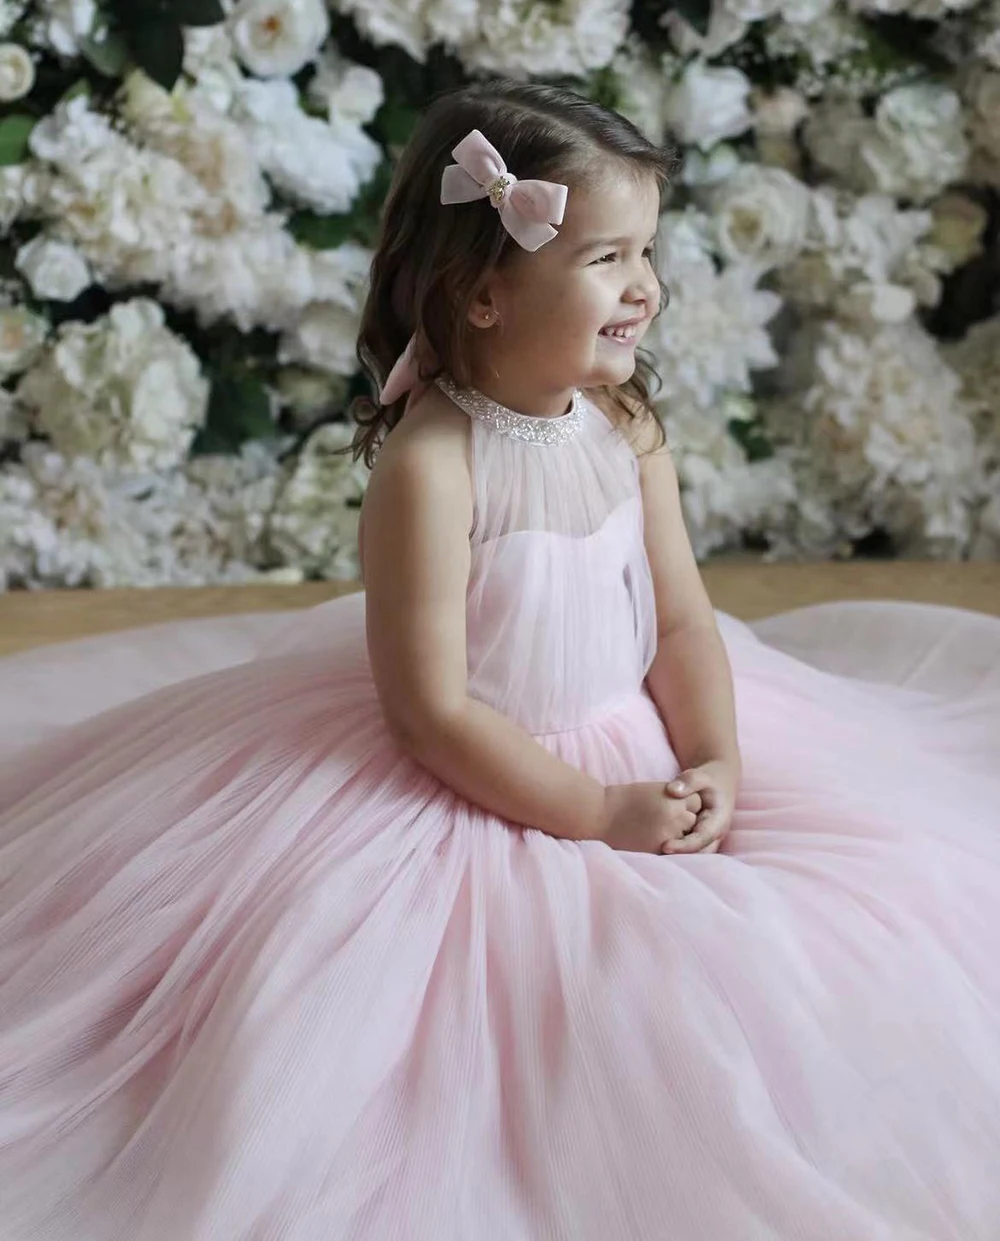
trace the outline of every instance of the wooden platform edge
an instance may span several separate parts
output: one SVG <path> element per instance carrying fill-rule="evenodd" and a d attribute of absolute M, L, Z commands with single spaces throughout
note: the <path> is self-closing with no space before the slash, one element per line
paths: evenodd
<path fill-rule="evenodd" d="M 892 600 L 941 605 L 1000 615 L 1000 564 L 985 562 L 961 563 L 912 561 L 793 564 L 764 564 L 750 559 L 711 561 L 701 569 L 714 606 L 746 621 L 824 602 L 851 600 Z M 20 591 L 0 595 L 0 656 L 38 645 L 71 640 L 103 632 L 192 618 L 308 607 L 360 588 L 354 583 L 318 582 L 298 585 L 266 585 L 140 589 Z"/>

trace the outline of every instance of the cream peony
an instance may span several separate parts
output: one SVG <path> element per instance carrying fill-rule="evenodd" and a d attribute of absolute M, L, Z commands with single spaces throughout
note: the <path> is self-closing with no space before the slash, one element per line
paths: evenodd
<path fill-rule="evenodd" d="M 21 248 L 16 255 L 15 265 L 24 275 L 36 297 L 48 300 L 70 302 L 92 284 L 92 274 L 88 263 L 71 244 L 40 234 Z"/>
<path fill-rule="evenodd" d="M 714 67 L 695 61 L 688 65 L 668 96 L 666 112 L 668 123 L 682 143 L 708 150 L 720 141 L 743 133 L 751 125 L 752 117 L 748 104 L 751 83 L 739 69 L 728 67 Z"/>
<path fill-rule="evenodd" d="M 233 45 L 238 57 L 250 72 L 262 77 L 287 77 L 293 75 L 316 58 L 330 31 L 329 15 L 323 0 L 241 0 L 228 19 Z"/>
<path fill-rule="evenodd" d="M 609 64 L 628 34 L 630 5 L 627 0 L 555 0 L 551 3 L 526 5 L 520 0 L 484 0 L 480 5 L 480 22 L 476 35 L 460 44 L 459 56 L 470 71 L 499 73 L 519 76 L 569 75 L 579 77 Z"/>
<path fill-rule="evenodd" d="M 0 103 L 8 103 L 16 101 L 28 95 L 34 87 L 36 76 L 34 61 L 30 54 L 18 43 L 2 43 L 0 47 Z"/>
<path fill-rule="evenodd" d="M 20 381 L 17 394 L 32 411 L 36 428 L 48 435 L 57 451 L 67 457 L 85 456 L 104 468 L 116 467 L 140 471 L 168 468 L 185 459 L 196 430 L 204 424 L 210 388 L 190 347 L 165 328 L 163 311 L 157 303 L 137 298 L 130 302 L 116 304 L 105 318 L 89 324 L 70 322 L 61 325 L 55 341 Z"/>

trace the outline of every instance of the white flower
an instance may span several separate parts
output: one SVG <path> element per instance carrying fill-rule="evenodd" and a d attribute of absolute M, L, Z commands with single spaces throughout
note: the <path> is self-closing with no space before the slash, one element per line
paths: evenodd
<path fill-rule="evenodd" d="M 709 59 L 713 59 L 742 39 L 747 29 L 747 23 L 731 11 L 728 5 L 719 0 L 713 0 L 708 27 L 705 35 L 701 35 L 680 14 L 676 9 L 671 9 L 660 18 L 661 24 L 665 26 L 674 47 L 680 55 L 686 57 L 696 55 Z"/>
<path fill-rule="evenodd" d="M 19 249 L 14 264 L 27 280 L 35 296 L 44 299 L 71 302 L 92 283 L 92 274 L 86 261 L 72 245 L 54 238 L 38 235 Z"/>
<path fill-rule="evenodd" d="M 682 143 L 707 150 L 722 140 L 741 134 L 750 126 L 752 119 L 748 106 L 750 82 L 739 69 L 727 67 L 717 68 L 693 61 L 672 89 L 667 104 L 667 120 Z"/>
<path fill-rule="evenodd" d="M 628 34 L 630 5 L 627 0 L 556 0 L 552 3 L 534 3 L 526 5 L 520 0 L 483 0 L 479 7 L 479 24 L 475 36 L 459 46 L 458 53 L 464 65 L 472 72 L 484 71 L 517 76 L 569 75 L 580 76 L 609 64 Z"/>
<path fill-rule="evenodd" d="M 347 212 L 361 188 L 371 177 L 383 158 L 381 147 L 358 126 L 327 122 L 302 112 L 294 85 L 288 80 L 267 82 L 247 81 L 241 91 L 234 113 L 244 130 L 265 172 L 292 199 L 321 213 Z"/>
<path fill-rule="evenodd" d="M 60 327 L 56 341 L 21 379 L 17 394 L 33 412 L 34 421 L 64 457 L 86 456 L 104 468 L 117 467 L 143 471 L 168 467 L 184 459 L 197 429 L 205 422 L 209 390 L 197 357 L 187 344 L 167 330 L 160 305 L 142 298 L 129 302 L 116 304 L 105 318 L 90 324 L 67 322 Z"/>
<path fill-rule="evenodd" d="M 281 363 L 298 362 L 332 375 L 350 376 L 357 371 L 356 339 L 359 325 L 358 316 L 340 307 L 326 303 L 317 303 L 304 310 L 294 329 L 283 336 L 279 348 L 278 358 Z"/>
<path fill-rule="evenodd" d="M 0 166 L 0 236 L 6 236 L 11 226 L 20 215 L 25 206 L 26 165 Z"/>
<path fill-rule="evenodd" d="M 720 143 L 712 148 L 707 154 L 694 147 L 689 148 L 685 153 L 680 179 L 683 184 L 695 190 L 710 188 L 724 183 L 730 179 L 741 165 L 740 157 L 734 148 L 726 143 Z"/>
<path fill-rule="evenodd" d="M 805 242 L 810 208 L 810 191 L 799 181 L 781 169 L 745 164 L 712 193 L 711 203 L 720 254 L 731 262 L 748 261 L 761 272 L 788 262 L 801 250 Z"/>
<path fill-rule="evenodd" d="M 792 134 L 809 114 L 810 108 L 808 102 L 802 94 L 788 87 L 780 87 L 769 93 L 755 92 L 752 98 L 753 110 L 753 123 L 758 135 L 763 134 L 786 137 Z"/>
<path fill-rule="evenodd" d="M 899 86 L 883 95 L 877 104 L 874 119 L 864 116 L 858 104 L 843 98 L 819 105 L 805 127 L 805 142 L 818 163 L 836 175 L 844 184 L 861 191 L 872 190 L 924 202 L 963 176 L 970 154 L 964 134 L 960 98 L 948 88 L 926 83 Z"/>
<path fill-rule="evenodd" d="M 324 107 L 329 118 L 350 126 L 359 127 L 372 121 L 384 101 L 384 88 L 381 76 L 370 68 L 350 62 L 333 47 L 328 47 L 321 57 L 315 74 L 308 86 L 310 99 Z"/>
<path fill-rule="evenodd" d="M 770 430 L 786 439 L 789 458 L 794 462 L 801 496 L 809 498 L 809 506 L 793 515 L 793 528 L 773 532 L 784 549 L 827 555 L 843 551 L 854 541 L 880 529 L 892 536 L 902 555 L 959 555 L 968 547 L 974 513 L 983 491 L 970 406 L 960 396 L 958 377 L 945 362 L 932 338 L 913 321 L 862 333 L 833 322 L 824 324 L 816 337 L 811 379 L 803 393 L 775 403 L 768 411 Z"/>
<path fill-rule="evenodd" d="M 951 14 L 973 7 L 980 0 L 849 0 L 850 7 L 862 13 L 897 14 L 904 14 L 917 19 L 940 21 Z"/>
<path fill-rule="evenodd" d="M 30 93 L 34 86 L 36 77 L 34 62 L 30 54 L 18 43 L 0 43 L 0 103 L 8 103 L 21 99 Z"/>
<path fill-rule="evenodd" d="M 58 55 L 69 58 L 79 56 L 81 41 L 94 34 L 97 28 L 99 12 L 96 0 L 39 0 L 36 6 L 39 29 L 43 41 Z"/>
<path fill-rule="evenodd" d="M 40 352 L 48 335 L 49 325 L 44 319 L 22 307 L 0 307 L 0 381 L 18 373 L 30 366 Z"/>
<path fill-rule="evenodd" d="M 773 366 L 777 360 L 766 326 L 781 304 L 777 295 L 756 288 L 757 274 L 746 265 L 734 265 L 718 271 L 700 236 L 711 224 L 692 214 L 667 213 L 661 220 L 659 248 L 665 281 L 669 283 L 671 298 L 667 309 L 652 323 L 647 340 L 664 383 L 656 398 L 666 413 L 679 398 L 710 411 L 720 391 L 749 391 L 752 371 Z"/>
<path fill-rule="evenodd" d="M 210 27 L 190 27 L 184 29 L 184 72 L 192 81 L 191 93 L 213 106 L 219 114 L 226 115 L 245 76 L 234 56 L 232 39 L 226 26 L 217 25 Z"/>
<path fill-rule="evenodd" d="M 360 505 L 367 485 L 368 473 L 364 466 L 339 451 L 350 445 L 354 429 L 345 423 L 327 423 L 319 427 L 309 439 L 292 468 L 276 500 L 269 522 L 269 545 L 283 560 L 300 565 L 306 572 L 326 578 L 354 579 L 358 576 L 357 536 Z"/>
<path fill-rule="evenodd" d="M 6 38 L 19 20 L 28 6 L 28 0 L 0 0 L 0 38 Z"/>
<path fill-rule="evenodd" d="M 241 0 L 228 20 L 234 47 L 242 63 L 253 73 L 261 77 L 287 77 L 293 75 L 316 58 L 330 31 L 329 15 L 323 0 Z"/>

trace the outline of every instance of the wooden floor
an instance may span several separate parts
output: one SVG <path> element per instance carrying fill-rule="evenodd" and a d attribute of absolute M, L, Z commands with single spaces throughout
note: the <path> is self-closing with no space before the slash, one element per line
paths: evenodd
<path fill-rule="evenodd" d="M 955 564 L 936 562 L 861 562 L 796 565 L 765 565 L 751 558 L 710 562 L 702 571 L 715 607 L 747 620 L 820 602 L 848 599 L 907 600 L 961 607 L 1000 615 L 1000 564 Z M 310 583 L 297 586 L 270 586 L 73 591 L 13 592 L 0 596 L 0 654 L 102 632 L 177 619 L 306 607 L 356 588 L 332 583 Z"/>

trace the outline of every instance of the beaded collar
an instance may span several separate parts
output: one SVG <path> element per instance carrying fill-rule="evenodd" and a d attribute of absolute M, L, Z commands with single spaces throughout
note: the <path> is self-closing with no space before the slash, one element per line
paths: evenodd
<path fill-rule="evenodd" d="M 520 414 L 497 403 L 475 390 L 459 388 L 449 376 L 441 375 L 434 382 L 450 399 L 470 416 L 489 425 L 499 434 L 528 443 L 548 445 L 565 443 L 574 437 L 582 425 L 585 406 L 582 392 L 578 389 L 574 393 L 571 408 L 565 415 L 553 417 L 539 417 Z"/>

